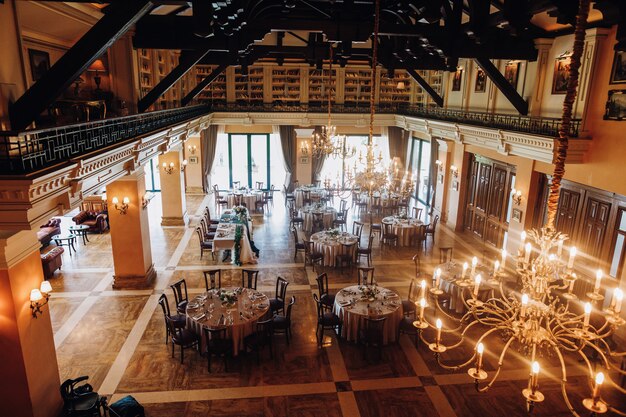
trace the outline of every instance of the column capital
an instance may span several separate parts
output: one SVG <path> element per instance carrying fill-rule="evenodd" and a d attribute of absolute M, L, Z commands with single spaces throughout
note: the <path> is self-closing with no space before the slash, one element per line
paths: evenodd
<path fill-rule="evenodd" d="M 293 130 L 295 130 L 297 138 L 311 138 L 313 135 L 314 129 L 310 128 L 297 128 Z"/>
<path fill-rule="evenodd" d="M 39 250 L 41 244 L 37 238 L 35 230 L 26 230 L 24 231 L 0 231 L 0 269 L 8 269 L 16 265 L 34 252 Z"/>

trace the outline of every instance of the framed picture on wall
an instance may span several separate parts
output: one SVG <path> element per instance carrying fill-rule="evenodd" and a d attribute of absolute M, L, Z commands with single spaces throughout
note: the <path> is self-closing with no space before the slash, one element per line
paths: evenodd
<path fill-rule="evenodd" d="M 567 90 L 567 85 L 569 77 L 570 67 L 570 56 L 560 56 L 555 61 L 555 66 L 554 70 L 552 90 L 552 94 L 565 94 Z"/>
<path fill-rule="evenodd" d="M 189 163 L 192 164 L 198 164 L 198 157 L 196 156 L 190 156 L 189 159 Z"/>
<path fill-rule="evenodd" d="M 519 69 L 520 63 L 515 61 L 511 61 L 506 64 L 504 74 L 505 79 L 515 88 L 517 88 L 518 76 Z"/>
<path fill-rule="evenodd" d="M 459 182 L 457 180 L 453 180 L 452 183 L 452 190 L 457 191 L 459 190 Z"/>
<path fill-rule="evenodd" d="M 28 49 L 30 67 L 33 80 L 34 82 L 42 78 L 45 73 L 49 70 L 50 66 L 50 58 L 48 52 L 31 49 Z"/>
<path fill-rule="evenodd" d="M 518 209 L 512 209 L 512 216 L 511 214 L 512 219 L 518 222 L 521 222 L 522 216 L 522 211 Z"/>
<path fill-rule="evenodd" d="M 480 68 L 478 68 L 476 73 L 475 88 L 475 92 L 478 93 L 485 92 L 486 90 L 486 76 L 484 71 Z"/>
<path fill-rule="evenodd" d="M 606 104 L 605 111 L 604 120 L 615 120 L 622 121 L 626 119 L 626 90 L 610 90 L 608 93 L 608 99 Z"/>
<path fill-rule="evenodd" d="M 453 76 L 452 85 L 452 91 L 460 91 L 461 89 L 462 80 L 463 74 L 463 68 L 459 67 L 457 67 L 457 69 Z"/>
<path fill-rule="evenodd" d="M 610 82 L 611 84 L 615 84 L 626 83 L 626 52 L 622 51 L 616 51 L 612 67 Z"/>

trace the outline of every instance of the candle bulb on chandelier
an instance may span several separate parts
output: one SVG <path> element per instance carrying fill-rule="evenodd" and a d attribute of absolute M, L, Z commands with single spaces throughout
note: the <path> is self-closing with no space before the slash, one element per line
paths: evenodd
<path fill-rule="evenodd" d="M 477 354 L 476 369 L 476 373 L 480 373 L 480 371 L 482 367 L 483 357 L 484 347 L 483 343 L 478 343 L 477 348 Z"/>
<path fill-rule="evenodd" d="M 562 254 L 563 244 L 564 240 L 562 239 L 561 238 L 558 242 L 557 247 L 557 256 L 560 258 Z"/>
<path fill-rule="evenodd" d="M 591 304 L 588 301 L 584 306 L 584 316 L 583 327 L 583 331 L 587 331 L 587 330 L 589 326 L 590 316 L 592 308 Z"/>
<path fill-rule="evenodd" d="M 539 363 L 535 360 L 532 364 L 531 369 L 531 374 L 529 387 L 533 394 L 537 390 L 538 386 L 538 376 L 540 369 Z"/>
<path fill-rule="evenodd" d="M 596 272 L 596 279 L 595 283 L 594 290 L 595 293 L 599 293 L 600 288 L 603 275 L 602 270 L 598 269 Z"/>
<path fill-rule="evenodd" d="M 614 302 L 613 310 L 615 314 L 619 314 L 620 313 L 623 299 L 623 291 L 619 288 L 615 288 L 613 298 L 613 304 Z"/>
<path fill-rule="evenodd" d="M 422 280 L 420 284 L 421 289 L 420 290 L 420 298 L 421 298 L 425 297 L 426 291 L 426 280 Z"/>
<path fill-rule="evenodd" d="M 527 313 L 527 309 L 529 301 L 529 296 L 526 294 L 522 294 L 521 303 L 520 317 L 525 318 Z"/>
<path fill-rule="evenodd" d="M 472 259 L 472 268 L 470 274 L 472 277 L 475 273 L 475 271 L 477 264 L 478 260 L 477 257 L 474 256 Z"/>
<path fill-rule="evenodd" d="M 529 263 L 532 247 L 530 242 L 529 242 L 525 244 L 524 249 L 524 261 L 525 263 Z"/>
<path fill-rule="evenodd" d="M 479 273 L 475 278 L 475 284 L 473 294 L 474 294 L 474 298 L 477 298 L 481 281 L 481 276 Z"/>
<path fill-rule="evenodd" d="M 594 404 L 595 405 L 599 399 L 599 392 L 600 388 L 604 381 L 604 375 L 601 371 L 596 374 L 595 382 L 593 390 L 592 397 Z"/>
<path fill-rule="evenodd" d="M 462 272 L 461 279 L 464 279 L 469 266 L 467 262 L 464 262 L 462 268 Z"/>
<path fill-rule="evenodd" d="M 495 276 L 498 272 L 500 267 L 500 263 L 497 259 L 494 263 L 494 274 Z"/>
<path fill-rule="evenodd" d="M 506 264 L 507 251 L 504 249 L 502 249 L 501 252 L 501 258 L 500 265 L 504 268 Z"/>
<path fill-rule="evenodd" d="M 522 231 L 520 235 L 520 245 L 519 249 L 520 253 L 523 251 L 526 238 L 526 232 L 524 231 Z"/>
<path fill-rule="evenodd" d="M 576 247 L 571 247 L 567 266 L 568 269 L 572 269 L 573 267 L 575 256 L 576 258 L 577 251 Z"/>
<path fill-rule="evenodd" d="M 426 300 L 425 298 L 421 298 L 420 301 L 420 308 L 419 321 L 422 322 L 423 322 L 424 316 L 424 312 L 426 305 Z"/>
<path fill-rule="evenodd" d="M 435 344 L 438 346 L 439 346 L 441 339 L 442 323 L 441 319 L 438 318 L 436 321 L 436 325 L 437 331 Z"/>
<path fill-rule="evenodd" d="M 435 282 L 434 286 L 435 288 L 439 288 L 441 273 L 441 269 L 439 268 L 437 268 L 435 272 Z"/>

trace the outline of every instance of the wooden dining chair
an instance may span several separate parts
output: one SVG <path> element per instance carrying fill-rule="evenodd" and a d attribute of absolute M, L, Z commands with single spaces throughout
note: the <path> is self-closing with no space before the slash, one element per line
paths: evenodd
<path fill-rule="evenodd" d="M 185 314 L 188 301 L 188 293 L 187 289 L 186 280 L 183 278 L 171 285 L 170 286 L 173 292 L 178 313 Z"/>
<path fill-rule="evenodd" d="M 421 214 L 423 210 L 422 208 L 414 207 L 412 209 L 412 216 L 414 219 L 421 220 Z"/>
<path fill-rule="evenodd" d="M 359 286 L 364 285 L 374 285 L 374 273 L 375 267 L 357 267 L 357 283 Z"/>
<path fill-rule="evenodd" d="M 281 277 L 278 277 L 276 283 L 275 296 L 269 300 L 270 306 L 270 311 L 275 314 L 280 312 L 284 312 L 284 306 L 286 297 L 286 293 L 289 282 L 285 279 Z"/>
<path fill-rule="evenodd" d="M 227 357 L 232 356 L 233 348 L 233 340 L 226 337 L 226 327 L 216 328 L 212 328 L 204 327 L 202 328 L 205 340 L 205 345 L 206 349 L 203 353 L 207 355 L 207 364 L 208 372 L 211 373 L 211 358 L 213 355 L 223 357 L 224 359 L 224 368 L 227 373 L 228 371 L 228 362 Z"/>
<path fill-rule="evenodd" d="M 242 288 L 247 288 L 256 290 L 257 288 L 257 283 L 259 271 L 258 270 L 254 270 L 242 269 L 242 284 Z"/>
<path fill-rule="evenodd" d="M 453 257 L 452 258 L 453 251 L 453 247 L 440 247 L 439 250 L 440 255 L 439 256 L 439 262 L 440 264 L 445 263 L 452 261 Z"/>
<path fill-rule="evenodd" d="M 213 269 L 209 270 L 203 271 L 205 283 L 205 287 L 207 291 L 214 289 L 221 289 L 221 277 L 222 269 Z"/>

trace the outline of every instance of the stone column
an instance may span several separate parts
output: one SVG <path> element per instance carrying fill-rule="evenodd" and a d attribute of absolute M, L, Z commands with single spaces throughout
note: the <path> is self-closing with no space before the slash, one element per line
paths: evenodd
<path fill-rule="evenodd" d="M 535 39 L 535 47 L 538 51 L 535 71 L 536 71 L 535 81 L 529 105 L 529 116 L 541 116 L 541 108 L 545 87 L 545 82 L 548 71 L 553 71 L 553 63 L 548 62 L 549 55 L 551 47 L 554 41 L 553 39 Z M 527 71 L 531 69 L 527 66 Z M 526 73 L 525 76 L 529 76 Z"/>
<path fill-rule="evenodd" d="M 0 350 L 2 354 L 2 369 L 3 387 L 0 391 L 0 414 L 15 417 L 55 417 L 59 415 L 62 407 L 62 401 L 59 391 L 60 381 L 49 309 L 47 305 L 41 308 L 42 312 L 34 319 L 30 307 L 30 293 L 32 289 L 39 289 L 43 278 L 43 273 L 39 250 L 40 244 L 34 231 L 0 231 Z"/>
<path fill-rule="evenodd" d="M 181 170 L 183 166 L 183 158 L 180 150 L 173 150 L 159 155 L 159 171 L 161 187 L 162 213 L 162 219 L 161 224 L 164 226 L 173 226 L 186 225 L 188 222 L 188 217 L 186 205 L 184 174 Z"/>
<path fill-rule="evenodd" d="M 148 213 L 147 208 L 142 208 L 142 203 L 145 193 L 145 180 L 143 168 L 139 168 L 131 174 L 125 176 L 107 185 L 107 198 L 109 219 L 114 266 L 114 288 L 140 288 L 148 286 L 156 276 L 152 260 L 150 238 Z M 125 198 L 128 203 L 127 208 L 123 207 Z M 118 199 L 117 208 L 115 207 L 114 198 Z"/>
<path fill-rule="evenodd" d="M 184 152 L 185 158 L 189 161 L 184 173 L 186 181 L 186 192 L 203 194 L 202 175 L 203 175 L 202 168 L 202 161 L 200 137 L 198 134 L 194 136 L 190 136 L 184 145 Z"/>

